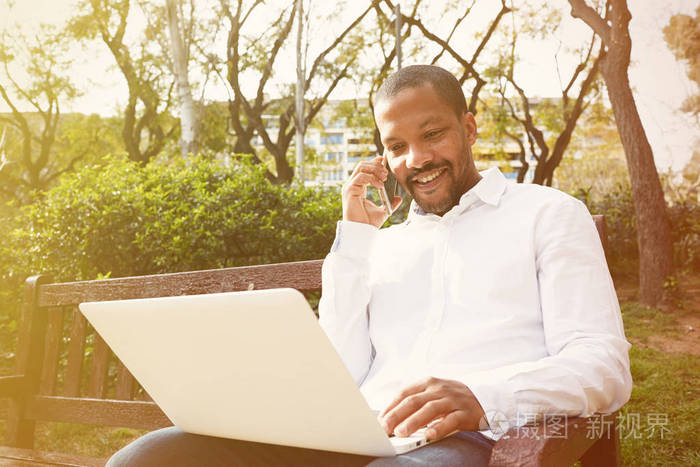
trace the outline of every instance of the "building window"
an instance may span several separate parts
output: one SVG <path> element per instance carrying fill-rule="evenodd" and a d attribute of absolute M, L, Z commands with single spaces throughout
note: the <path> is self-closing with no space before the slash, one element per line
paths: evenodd
<path fill-rule="evenodd" d="M 343 144 L 343 134 L 341 133 L 329 133 L 326 135 L 321 137 L 321 144 Z"/>
<path fill-rule="evenodd" d="M 517 181 L 518 173 L 517 171 L 504 171 L 509 169 L 505 168 L 503 168 L 502 172 L 505 178 L 510 180 L 514 180 Z"/>

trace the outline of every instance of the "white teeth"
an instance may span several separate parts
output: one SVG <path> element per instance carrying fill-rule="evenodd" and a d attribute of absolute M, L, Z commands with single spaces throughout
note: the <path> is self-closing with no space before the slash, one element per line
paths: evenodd
<path fill-rule="evenodd" d="M 419 178 L 414 179 L 419 183 L 426 183 L 431 181 L 441 174 L 443 170 L 442 169 L 438 169 L 426 176 Z"/>

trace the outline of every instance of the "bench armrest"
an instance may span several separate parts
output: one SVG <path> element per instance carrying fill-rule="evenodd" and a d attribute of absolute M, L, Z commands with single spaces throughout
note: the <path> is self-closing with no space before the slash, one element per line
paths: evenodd
<path fill-rule="evenodd" d="M 604 465 L 618 465 L 619 458 L 614 451 L 618 445 L 617 441 L 616 423 L 617 413 L 606 415 L 598 414 L 588 418 L 558 416 L 546 418 L 537 424 L 511 428 L 493 447 L 489 466 L 529 466 L 572 465 L 584 455 L 588 457 L 591 453 L 586 451 L 600 448 L 606 452 L 597 453 L 600 459 L 604 458 L 611 460 Z"/>

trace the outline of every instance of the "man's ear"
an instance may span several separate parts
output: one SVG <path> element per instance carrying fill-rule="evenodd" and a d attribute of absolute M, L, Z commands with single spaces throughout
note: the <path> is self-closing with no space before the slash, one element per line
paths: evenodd
<path fill-rule="evenodd" d="M 465 130 L 467 137 L 468 142 L 470 146 L 474 144 L 476 140 L 477 134 L 477 127 L 476 122 L 474 116 L 471 112 L 465 112 L 462 116 L 462 124 Z"/>

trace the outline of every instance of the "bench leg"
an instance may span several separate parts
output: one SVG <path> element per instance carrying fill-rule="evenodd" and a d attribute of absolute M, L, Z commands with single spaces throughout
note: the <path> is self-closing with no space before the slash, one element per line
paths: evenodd
<path fill-rule="evenodd" d="M 619 434 L 617 427 L 601 438 L 592 446 L 591 446 L 581 458 L 581 463 L 582 467 L 617 467 L 621 466 L 621 458 Z"/>

